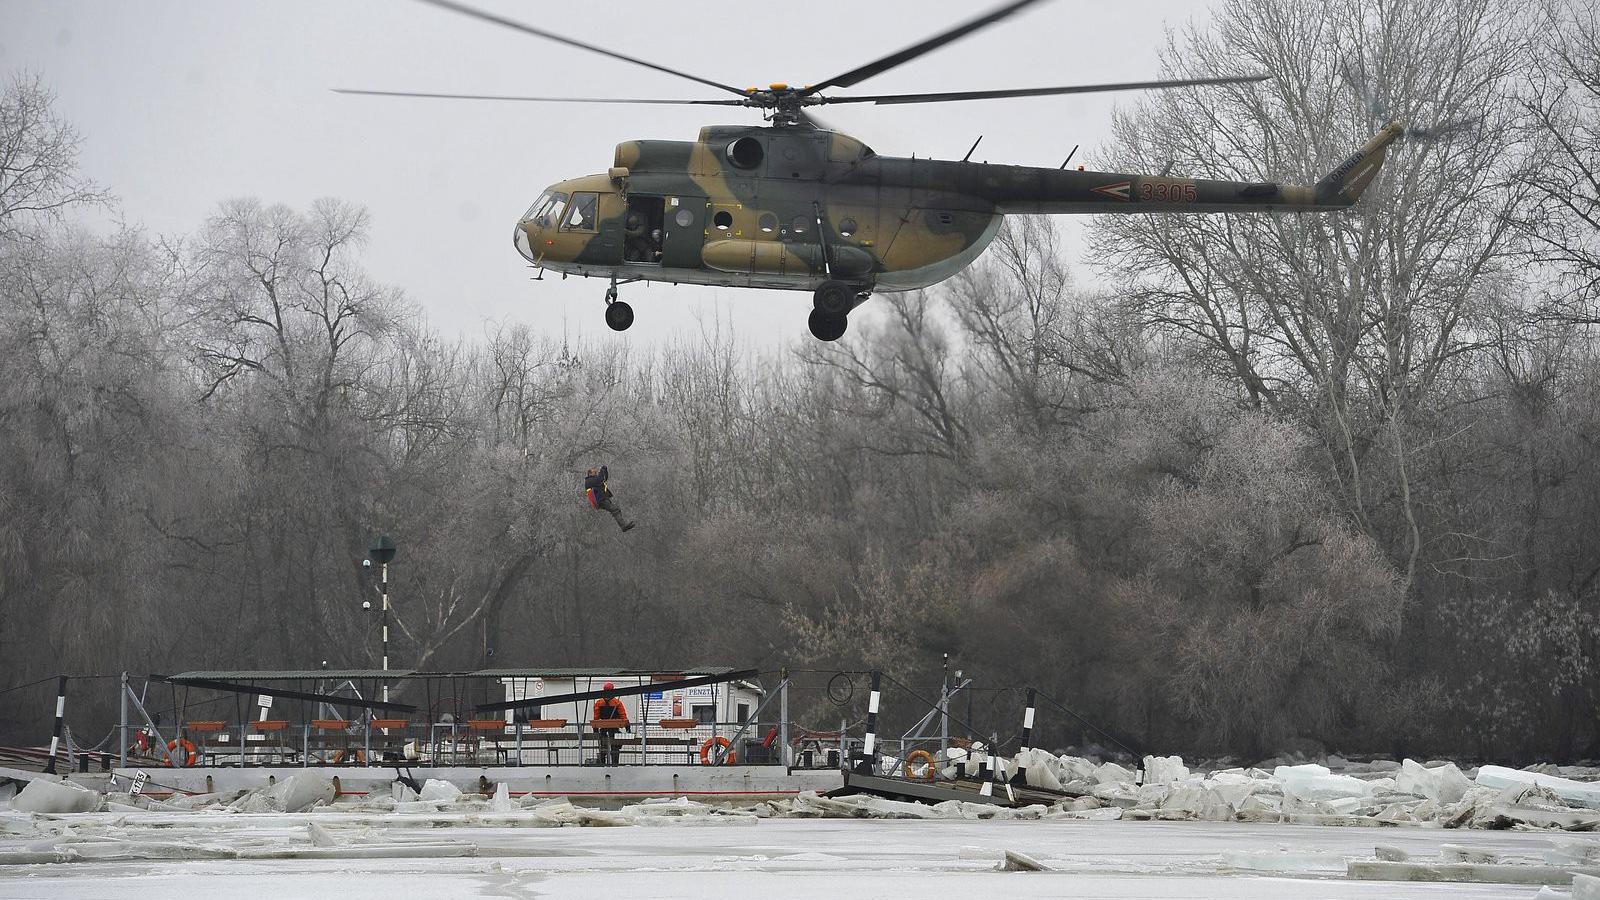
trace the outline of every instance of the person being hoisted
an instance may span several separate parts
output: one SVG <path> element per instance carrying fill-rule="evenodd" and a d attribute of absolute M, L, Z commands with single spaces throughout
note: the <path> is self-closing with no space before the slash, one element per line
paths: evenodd
<path fill-rule="evenodd" d="M 602 466 L 597 469 L 592 467 L 587 470 L 584 484 L 586 498 L 593 508 L 609 512 L 615 520 L 623 532 L 629 531 L 635 526 L 634 522 L 627 520 L 608 487 L 608 467 Z"/>
<path fill-rule="evenodd" d="M 621 700 L 613 695 L 597 699 L 594 703 L 594 713 L 591 725 L 597 733 L 600 745 L 599 759 L 600 765 L 615 766 L 619 765 L 621 747 L 618 738 L 618 730 L 632 728 L 625 708 Z M 614 684 L 608 681 L 604 683 L 602 690 L 607 691 L 614 690 Z"/>

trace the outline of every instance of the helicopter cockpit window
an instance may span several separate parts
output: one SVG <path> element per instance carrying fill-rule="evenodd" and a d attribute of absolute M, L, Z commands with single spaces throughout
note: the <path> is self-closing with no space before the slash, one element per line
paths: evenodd
<path fill-rule="evenodd" d="M 532 220 L 536 215 L 549 200 L 551 192 L 546 190 L 533 202 L 524 214 L 523 221 Z"/>
<path fill-rule="evenodd" d="M 546 190 L 529 209 L 524 220 L 532 220 L 540 227 L 548 227 L 558 221 L 567 200 L 567 194 Z"/>
<path fill-rule="evenodd" d="M 598 194 L 591 192 L 580 192 L 574 194 L 562 226 L 562 230 L 581 231 L 595 231 L 597 227 Z"/>

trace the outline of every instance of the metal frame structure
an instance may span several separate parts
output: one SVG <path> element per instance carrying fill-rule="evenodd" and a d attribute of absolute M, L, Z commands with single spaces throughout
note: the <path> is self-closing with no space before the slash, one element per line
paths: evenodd
<path fill-rule="evenodd" d="M 760 674 L 756 669 L 689 669 L 676 677 L 648 671 L 546 668 L 435 672 L 385 670 L 243 671 L 200 671 L 148 676 L 141 694 L 125 672 L 120 679 L 119 765 L 127 767 L 132 733 L 141 726 L 158 746 L 157 761 L 176 767 L 186 766 L 186 753 L 168 747 L 186 740 L 189 689 L 220 695 L 200 702 L 213 703 L 232 695 L 239 710 L 236 741 L 225 726 L 217 745 L 199 747 L 202 757 L 234 757 L 229 766 L 249 766 L 253 755 L 265 765 L 324 765 L 332 747 L 325 742 L 336 733 L 316 716 L 335 706 L 363 713 L 345 720 L 343 751 L 360 750 L 359 760 L 376 765 L 417 764 L 418 758 L 445 765 L 477 765 L 485 749 L 510 766 L 539 765 L 526 755 L 544 749 L 546 765 L 585 764 L 586 749 L 601 743 L 582 719 L 556 733 L 535 733 L 527 724 L 543 708 L 601 698 L 652 694 L 708 685 L 744 683 L 761 696 L 748 707 L 740 701 L 741 721 L 733 715 L 733 690 L 716 692 L 713 719 L 693 731 L 711 730 L 709 763 L 723 765 L 775 699 L 787 711 L 789 682 L 784 676 L 775 691 L 765 692 L 750 681 Z M 644 679 L 636 685 L 470 704 L 463 698 L 479 691 L 504 690 L 509 679 Z M 686 763 L 693 763 L 697 737 L 686 732 L 651 739 L 652 724 L 640 721 L 638 737 L 620 741 L 635 748 L 642 765 L 683 750 Z M 269 697 L 298 702 L 297 726 L 281 719 L 268 723 L 250 721 L 245 709 L 251 696 L 260 696 L 264 720 Z M 147 691 L 152 683 L 173 689 L 173 708 L 184 712 L 163 734 L 160 718 L 147 708 Z M 369 698 L 386 692 L 391 682 L 420 684 L 428 699 L 423 705 Z M 381 714 L 415 712 L 426 709 L 429 721 L 401 728 Z M 467 713 L 507 714 L 504 730 L 486 728 L 482 720 L 467 721 Z M 793 758 L 787 749 L 788 721 L 776 723 L 785 748 L 770 764 L 789 766 Z M 435 699 L 455 704 L 453 714 L 435 722 Z M 396 747 L 411 741 L 418 757 L 395 753 Z M 270 734 L 261 734 L 263 723 L 276 726 Z M 359 747 L 352 740 L 356 727 L 361 728 Z M 731 733 L 726 751 L 720 740 Z"/>

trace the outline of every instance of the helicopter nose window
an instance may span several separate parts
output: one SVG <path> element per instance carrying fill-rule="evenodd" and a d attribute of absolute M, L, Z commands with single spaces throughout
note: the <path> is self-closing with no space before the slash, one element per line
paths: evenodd
<path fill-rule="evenodd" d="M 713 219 L 714 224 L 717 229 L 722 231 L 726 231 L 730 229 L 732 224 L 732 217 L 730 213 L 724 210 L 716 213 Z"/>

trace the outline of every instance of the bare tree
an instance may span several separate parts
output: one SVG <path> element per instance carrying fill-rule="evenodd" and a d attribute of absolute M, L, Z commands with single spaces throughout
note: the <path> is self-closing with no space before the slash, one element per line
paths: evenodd
<path fill-rule="evenodd" d="M 77 165 L 81 137 L 73 127 L 55 113 L 53 96 L 37 74 L 15 73 L 8 79 L 0 96 L 0 242 L 13 241 L 28 233 L 26 222 L 55 219 L 70 207 L 107 203 L 111 196 L 80 174 Z"/>
<path fill-rule="evenodd" d="M 1548 39 L 1536 42 L 1522 105 L 1531 118 L 1528 140 L 1533 152 L 1522 177 L 1535 201 L 1519 219 L 1522 232 L 1531 243 L 1533 259 L 1554 273 L 1554 284 L 1542 313 L 1563 322 L 1584 325 L 1600 324 L 1600 190 L 1600 12 L 1592 2 L 1547 2 L 1543 3 L 1536 26 Z"/>
<path fill-rule="evenodd" d="M 1511 93 L 1526 50 L 1523 8 L 1497 0 L 1470 0 L 1442 5 L 1421 0 L 1235 0 L 1223 6 L 1208 32 L 1193 31 L 1167 51 L 1172 73 L 1262 71 L 1274 76 L 1266 85 L 1168 92 L 1118 116 L 1114 156 L 1119 162 L 1247 181 L 1314 181 L 1390 117 L 1416 126 L 1357 208 L 1347 213 L 1284 216 L 1110 217 L 1099 222 L 1096 245 L 1110 273 L 1151 323 L 1177 334 L 1215 371 L 1233 380 L 1250 403 L 1304 417 L 1318 428 L 1350 509 L 1364 529 L 1393 546 L 1408 577 L 1415 572 L 1424 543 L 1415 486 L 1415 430 L 1421 407 L 1460 356 L 1482 344 L 1473 326 L 1476 311 L 1500 286 L 1492 277 L 1514 263 L 1510 223 L 1524 196 L 1512 177 L 1515 116 Z M 1373 505 L 1393 508 L 1399 519 L 1392 528 L 1373 520 Z M 1443 140 L 1421 140 L 1427 128 Z"/>

